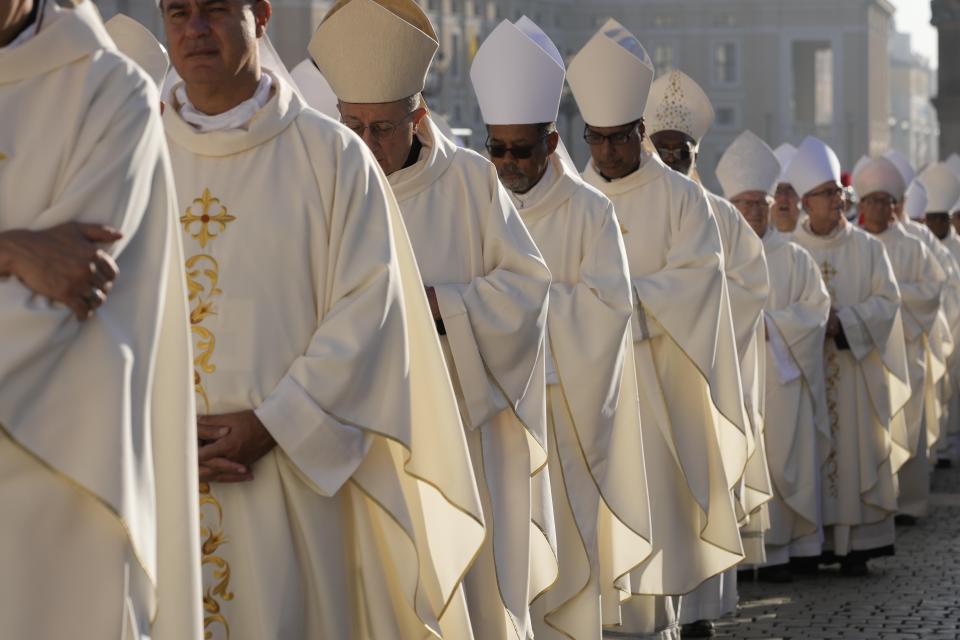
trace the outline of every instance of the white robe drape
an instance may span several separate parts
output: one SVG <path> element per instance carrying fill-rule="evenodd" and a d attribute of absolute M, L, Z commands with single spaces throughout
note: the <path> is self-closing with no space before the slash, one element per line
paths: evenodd
<path fill-rule="evenodd" d="M 199 550 L 197 530 L 195 415 L 188 375 L 190 353 L 180 245 L 174 220 L 175 194 L 158 108 L 159 98 L 150 78 L 115 51 L 92 1 L 68 9 L 49 4 L 42 30 L 16 48 L 0 51 L 0 230 L 47 228 L 69 222 L 108 224 L 124 233 L 122 241 L 103 248 L 116 258 L 121 272 L 105 304 L 88 320 L 80 324 L 67 309 L 34 295 L 15 279 L 0 280 L 0 510 L 0 616 L 4 637 L 193 640 L 201 637 Z"/>
<path fill-rule="evenodd" d="M 623 179 L 608 182 L 590 165 L 583 176 L 613 201 L 622 226 L 636 303 L 633 318 L 634 343 L 653 530 L 651 558 L 627 576 L 623 588 L 633 594 L 676 595 L 689 592 L 705 580 L 737 564 L 744 557 L 731 492 L 743 474 L 746 463 L 749 422 L 745 416 L 738 357 L 723 265 L 723 250 L 717 225 L 701 187 L 667 168 L 657 156 L 644 152 L 640 169 Z M 639 597 L 625 603 L 622 631 L 653 631 L 649 599 Z"/>
<path fill-rule="evenodd" d="M 201 486 L 205 625 L 212 638 L 262 640 L 266 638 L 427 638 L 453 625 L 469 633 L 460 584 L 484 537 L 483 517 L 453 391 L 397 205 L 374 158 L 349 130 L 308 108 L 283 79 L 274 76 L 274 95 L 245 128 L 199 133 L 179 117 L 176 104 L 168 105 L 164 117 L 178 188 L 195 349 L 195 380 L 200 412 L 215 414 L 254 409 L 278 445 L 253 466 L 254 481 Z"/>
<path fill-rule="evenodd" d="M 824 337 L 830 306 L 830 298 L 817 264 L 806 250 L 771 228 L 763 238 L 772 291 L 765 310 L 768 340 L 766 345 L 765 443 L 775 495 L 769 504 L 770 528 L 765 537 L 768 564 L 785 564 L 791 555 L 814 556 L 821 553 L 820 470 L 830 448 L 830 428 L 824 386 Z"/>
<path fill-rule="evenodd" d="M 926 514 L 930 480 L 925 428 L 925 409 L 932 402 L 936 402 L 936 390 L 932 372 L 927 370 L 932 358 L 930 340 L 940 311 L 943 285 L 946 277 L 935 257 L 927 250 L 922 241 L 906 233 L 900 224 L 894 224 L 876 237 L 884 244 L 901 292 L 904 333 L 911 388 L 911 396 L 903 411 L 906 440 L 898 441 L 894 430 L 893 471 L 899 474 L 899 512 L 918 516 Z"/>
<path fill-rule="evenodd" d="M 527 638 L 532 632 L 528 604 L 557 580 L 557 562 L 547 455 L 544 334 L 550 274 L 489 161 L 445 138 L 428 116 L 422 120 L 417 134 L 423 146 L 418 162 L 388 176 L 407 228 L 425 285 L 435 289 L 446 333 L 442 340 L 467 434 L 488 521 L 492 530 L 464 585 L 477 638 Z"/>
<path fill-rule="evenodd" d="M 601 590 L 615 595 L 615 579 L 643 561 L 650 553 L 650 519 L 630 324 L 633 298 L 619 223 L 610 202 L 554 156 L 535 193 L 526 194 L 519 211 L 553 275 L 548 316 L 548 334 L 556 380 L 548 386 L 549 459 L 560 568 L 559 580 L 533 604 L 535 634 L 538 639 L 596 639 L 602 624 Z M 615 560 L 608 570 L 601 571 L 600 553 L 609 553 Z M 609 526 L 599 527 L 602 516 Z"/>
<path fill-rule="evenodd" d="M 893 544 L 893 515 L 896 510 L 896 487 L 891 458 L 894 423 L 903 420 L 902 412 L 910 394 L 899 292 L 893 272 L 882 243 L 841 219 L 839 226 L 828 236 L 817 236 L 809 229 L 809 220 L 797 228 L 794 238 L 818 263 L 850 348 L 841 350 L 833 339 L 827 339 L 825 346 L 825 380 L 832 439 L 832 445 L 823 469 L 822 495 L 826 539 L 824 546 L 842 557 L 850 552 L 882 548 Z"/>

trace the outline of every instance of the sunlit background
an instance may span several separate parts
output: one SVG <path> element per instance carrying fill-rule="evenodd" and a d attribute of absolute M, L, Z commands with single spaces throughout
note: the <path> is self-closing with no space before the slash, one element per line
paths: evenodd
<path fill-rule="evenodd" d="M 482 148 L 485 131 L 469 79 L 469 64 L 482 39 L 502 20 L 528 15 L 552 37 L 562 52 L 571 57 L 609 16 L 617 19 L 640 38 L 661 73 L 679 67 L 703 86 L 713 102 L 717 120 L 701 146 L 700 171 L 708 187 L 717 188 L 713 172 L 721 152 L 743 129 L 750 129 L 775 146 L 783 142 L 797 143 L 810 133 L 822 138 L 834 147 L 848 171 L 860 156 L 897 148 L 919 168 L 960 147 L 960 72 L 952 95 L 940 91 L 938 77 L 938 30 L 931 23 L 931 2 L 927 0 L 418 0 L 434 21 L 441 43 L 425 93 L 432 110 L 445 118 L 469 147 Z M 331 3 L 327 0 L 274 0 L 270 35 L 289 68 L 306 57 L 306 44 Z M 163 41 L 160 18 L 152 0 L 98 0 L 105 19 L 117 12 L 127 13 L 152 28 Z M 587 152 L 582 139 L 583 123 L 569 94 L 562 103 L 559 130 L 578 163 L 586 162 Z M 950 23 L 960 46 L 960 0 L 932 0 L 940 27 Z"/>

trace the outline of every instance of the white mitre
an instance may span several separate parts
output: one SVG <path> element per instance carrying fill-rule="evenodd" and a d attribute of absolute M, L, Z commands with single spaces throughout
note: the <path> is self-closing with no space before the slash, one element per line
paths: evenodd
<path fill-rule="evenodd" d="M 774 153 L 780 165 L 780 175 L 778 179 L 778 183 L 789 184 L 786 175 L 787 169 L 797 151 L 796 147 L 789 143 L 783 143 L 774 150 Z"/>
<path fill-rule="evenodd" d="M 310 58 L 306 58 L 289 73 L 309 106 L 334 119 L 339 119 L 338 100 L 329 84 Z"/>
<path fill-rule="evenodd" d="M 721 186 L 725 198 L 732 199 L 745 192 L 758 191 L 772 195 L 776 187 L 781 171 L 779 162 L 775 154 L 765 142 L 751 131 L 744 131 L 730 145 L 719 160 L 716 171 L 716 176 Z"/>
<path fill-rule="evenodd" d="M 615 127 L 640 120 L 643 116 L 650 88 L 654 75 L 654 66 L 648 54 L 635 36 L 615 20 L 609 19 L 576 55 L 569 65 L 568 81 L 584 121 L 590 125 L 600 127 Z"/>
<path fill-rule="evenodd" d="M 851 176 L 855 175 L 870 161 L 870 157 L 866 155 L 862 155 L 855 164 L 852 172 Z"/>
<path fill-rule="evenodd" d="M 137 21 L 123 14 L 117 14 L 107 21 L 104 26 L 120 52 L 132 60 L 150 76 L 158 87 L 162 86 L 164 79 L 169 67 L 169 58 L 166 50 L 148 29 Z"/>
<path fill-rule="evenodd" d="M 926 190 L 921 182 L 914 180 L 906 190 L 904 198 L 904 206 L 903 210 L 905 215 L 912 220 L 922 220 L 926 212 L 928 199 Z"/>
<path fill-rule="evenodd" d="M 698 83 L 681 71 L 673 70 L 659 78 L 652 84 L 644 116 L 644 121 L 647 135 L 651 136 L 658 132 L 671 130 L 684 133 L 692 138 L 697 146 L 705 135 L 714 121 L 715 113 L 709 98 Z"/>
<path fill-rule="evenodd" d="M 928 199 L 926 213 L 949 213 L 960 198 L 960 180 L 949 166 L 944 162 L 938 162 L 929 166 L 918 178 L 926 190 Z"/>
<path fill-rule="evenodd" d="M 797 193 L 802 197 L 814 190 L 818 186 L 828 182 L 832 182 L 839 186 L 841 171 L 839 160 L 835 153 L 827 144 L 815 137 L 808 136 L 798 148 L 786 171 L 786 182 L 792 185 Z"/>
<path fill-rule="evenodd" d="M 953 171 L 956 176 L 960 179 L 960 156 L 955 151 L 945 160 L 945 164 Z"/>
<path fill-rule="evenodd" d="M 883 156 L 894 164 L 900 172 L 903 179 L 904 183 L 908 185 L 912 183 L 915 177 L 915 171 L 906 157 L 901 153 L 895 149 L 889 149 Z"/>
<path fill-rule="evenodd" d="M 534 124 L 556 122 L 559 112 L 559 106 L 564 84 L 565 72 L 562 56 L 553 43 L 534 23 L 524 16 L 516 25 L 505 20 L 494 29 L 476 53 L 470 73 L 484 122 L 489 125 Z"/>
<path fill-rule="evenodd" d="M 324 17 L 308 45 L 309 53 L 341 102 L 368 104 L 393 102 L 415 95 L 423 90 L 430 65 L 439 46 L 436 33 L 426 13 L 412 0 L 339 0 Z"/>
<path fill-rule="evenodd" d="M 885 157 L 868 158 L 863 162 L 858 164 L 853 176 L 853 185 L 858 198 L 862 199 L 870 194 L 879 192 L 886 193 L 898 201 L 903 197 L 906 187 L 900 172 L 894 163 Z"/>

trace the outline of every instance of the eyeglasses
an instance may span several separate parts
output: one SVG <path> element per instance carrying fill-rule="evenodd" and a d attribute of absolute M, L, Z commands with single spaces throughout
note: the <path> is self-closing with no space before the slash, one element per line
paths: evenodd
<path fill-rule="evenodd" d="M 664 162 L 675 162 L 686 161 L 690 159 L 692 152 L 688 145 L 685 145 L 679 148 L 656 147 L 658 154 Z"/>
<path fill-rule="evenodd" d="M 547 136 L 542 136 L 534 143 L 530 145 L 518 145 L 508 146 L 502 143 L 491 143 L 488 138 L 485 147 L 492 158 L 504 158 L 509 152 L 514 159 L 519 160 L 529 159 L 532 155 L 534 151 Z"/>
<path fill-rule="evenodd" d="M 889 196 L 877 195 L 870 195 L 860 200 L 860 204 L 868 204 L 874 206 L 893 206 L 895 203 L 895 199 Z"/>
<path fill-rule="evenodd" d="M 844 190 L 838 187 L 830 187 L 820 191 L 807 194 L 807 197 L 811 198 L 818 197 L 826 197 L 829 199 L 839 198 L 843 196 Z"/>
<path fill-rule="evenodd" d="M 369 129 L 372 137 L 379 140 L 388 138 L 395 134 L 400 125 L 411 119 L 417 113 L 415 111 L 396 121 L 379 121 L 366 125 L 362 123 L 354 121 L 348 121 L 341 119 L 341 122 L 357 135 L 362 138 L 366 130 Z"/>
<path fill-rule="evenodd" d="M 594 131 L 588 127 L 585 128 L 583 138 L 588 145 L 593 146 L 601 146 L 605 141 L 609 141 L 612 146 L 621 146 L 628 143 L 636 129 L 636 123 L 631 123 L 630 129 L 608 135 L 604 135 Z"/>
<path fill-rule="evenodd" d="M 760 209 L 769 207 L 769 202 L 765 199 L 735 199 L 730 201 L 739 208 L 751 208 Z"/>

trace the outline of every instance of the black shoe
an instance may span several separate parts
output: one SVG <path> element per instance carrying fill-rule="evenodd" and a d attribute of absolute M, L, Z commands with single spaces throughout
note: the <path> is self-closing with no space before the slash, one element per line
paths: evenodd
<path fill-rule="evenodd" d="M 895 517 L 895 524 L 898 526 L 905 526 L 909 527 L 917 525 L 918 521 L 917 517 L 911 515 L 905 514 L 900 514 Z"/>
<path fill-rule="evenodd" d="M 846 559 L 841 561 L 840 574 L 847 577 L 863 577 L 869 575 L 869 571 L 865 560 L 848 560 Z"/>
<path fill-rule="evenodd" d="M 947 458 L 939 458 L 935 466 L 936 469 L 949 469 L 952 467 L 952 463 L 951 459 Z"/>
<path fill-rule="evenodd" d="M 791 558 L 788 566 L 791 573 L 795 575 L 816 575 L 819 571 L 819 566 L 821 558 L 818 555 L 813 557 L 799 557 Z"/>
<path fill-rule="evenodd" d="M 714 637 L 715 631 L 713 622 L 709 620 L 701 620 L 692 623 L 681 625 L 681 638 L 709 638 Z"/>
<path fill-rule="evenodd" d="M 757 577 L 758 581 L 762 582 L 784 584 L 793 582 L 793 575 L 790 569 L 789 565 L 784 564 L 759 568 Z"/>

